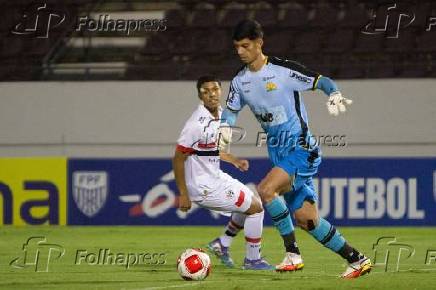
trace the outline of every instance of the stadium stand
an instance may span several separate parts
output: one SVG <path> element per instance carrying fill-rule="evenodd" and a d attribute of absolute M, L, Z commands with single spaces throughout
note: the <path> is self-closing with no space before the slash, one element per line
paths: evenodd
<path fill-rule="evenodd" d="M 75 1 L 47 1 L 47 9 L 66 14 L 65 21 L 58 27 L 51 27 L 49 37 L 37 37 L 33 34 L 19 35 L 12 33 L 17 24 L 27 25 L 35 18 L 29 17 L 24 21 L 23 14 L 35 15 L 37 7 L 30 1 L 21 0 L 12 2 L 5 2 L 1 14 L 2 24 L 0 30 L 0 79 L 4 81 L 25 80 L 69 80 L 82 79 L 153 80 L 196 79 L 200 71 L 205 72 L 209 70 L 216 72 L 224 79 L 229 79 L 240 65 L 233 50 L 231 40 L 232 27 L 243 18 L 254 18 L 263 25 L 266 33 L 265 51 L 272 55 L 291 57 L 309 66 L 321 68 L 335 78 L 386 78 L 398 76 L 407 77 L 434 77 L 436 73 L 435 61 L 436 55 L 436 26 L 428 32 L 429 18 L 436 14 L 433 1 L 397 1 L 398 6 L 389 12 L 376 1 L 351 0 L 316 1 L 254 1 L 250 0 L 230 1 L 224 0 L 204 2 L 192 1 L 124 1 L 120 0 L 96 1 L 85 0 Z M 134 31 L 128 36 L 118 31 L 76 31 L 79 16 L 97 17 L 106 14 L 124 19 L 165 19 L 166 31 Z M 397 38 L 392 37 L 397 26 L 390 25 L 386 32 L 361 33 L 365 29 L 372 29 L 370 25 L 379 25 L 389 14 L 391 20 L 403 13 L 415 17 L 409 25 L 402 24 Z M 314 55 L 321 56 L 318 64 L 313 61 Z"/>

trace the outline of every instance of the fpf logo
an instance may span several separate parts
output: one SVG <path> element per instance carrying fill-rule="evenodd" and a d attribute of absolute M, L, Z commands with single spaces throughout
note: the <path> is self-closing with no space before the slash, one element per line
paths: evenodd
<path fill-rule="evenodd" d="M 413 23 L 416 17 L 414 12 L 403 9 L 400 9 L 396 3 L 392 4 L 387 4 L 379 6 L 372 14 L 372 19 L 366 24 L 362 30 L 362 33 L 367 34 L 385 34 L 387 38 L 399 38 L 400 30 L 407 27 Z"/>
<path fill-rule="evenodd" d="M 22 16 L 21 22 L 17 23 L 11 32 L 18 35 L 28 35 L 33 36 L 37 38 L 48 38 L 51 30 L 59 26 L 64 22 L 66 18 L 66 14 L 61 11 L 58 11 L 52 8 L 49 8 L 46 3 L 43 4 L 36 4 L 32 5 L 25 10 Z"/>
<path fill-rule="evenodd" d="M 52 261 L 60 259 L 65 253 L 65 249 L 61 245 L 48 243 L 46 237 L 38 236 L 40 237 L 30 237 L 23 245 L 22 249 L 23 255 L 14 259 L 10 262 L 10 266 L 14 268 L 21 269 L 26 268 L 33 267 L 35 272 L 49 272 L 49 265 Z"/>

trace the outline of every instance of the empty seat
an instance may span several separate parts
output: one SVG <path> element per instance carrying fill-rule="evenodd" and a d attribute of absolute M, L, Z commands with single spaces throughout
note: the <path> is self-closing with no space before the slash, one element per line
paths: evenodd
<path fill-rule="evenodd" d="M 294 34 L 294 38 L 292 44 L 294 44 L 293 49 L 292 47 L 292 52 L 297 53 L 317 53 L 320 49 L 321 46 L 321 42 L 319 32 L 315 31 L 311 32 L 307 32 Z"/>
<path fill-rule="evenodd" d="M 267 55 L 282 56 L 286 56 L 290 51 L 291 45 L 290 45 L 292 41 L 294 41 L 292 33 L 287 31 L 284 31 L 273 34 L 266 34 L 264 37 L 264 50 Z"/>
<path fill-rule="evenodd" d="M 202 39 L 197 44 L 197 51 L 204 50 L 205 53 L 212 54 L 219 54 L 228 53 L 234 50 L 232 43 L 231 36 L 230 32 L 223 30 L 210 30 L 205 33 L 197 39 Z"/>
<path fill-rule="evenodd" d="M 261 9 L 259 10 L 255 10 L 254 18 L 263 26 L 261 27 L 271 27 L 276 25 L 277 23 L 277 14 L 276 10 L 272 9 Z"/>
<path fill-rule="evenodd" d="M 385 36 L 384 34 L 367 34 L 359 33 L 357 38 L 356 43 L 354 50 L 356 52 L 376 52 L 381 51 L 383 44 Z"/>
<path fill-rule="evenodd" d="M 224 14 L 225 12 L 224 16 L 219 25 L 222 27 L 228 28 L 232 28 L 242 20 L 247 18 L 249 12 L 245 9 L 233 8 L 230 9 L 225 9 Z"/>
<path fill-rule="evenodd" d="M 349 28 L 360 29 L 364 27 L 369 22 L 370 18 L 370 14 L 368 10 L 361 6 L 351 6 L 350 8 L 345 11 L 345 14 L 343 19 L 339 21 L 338 25 L 342 28 Z"/>
<path fill-rule="evenodd" d="M 165 33 L 165 35 L 161 33 L 156 33 L 147 40 L 145 48 L 143 50 L 144 53 L 149 54 L 165 54 L 169 52 L 169 43 L 168 39 Z"/>
<path fill-rule="evenodd" d="M 394 68 L 394 63 L 390 62 L 381 62 L 383 63 L 378 62 L 374 62 L 369 65 L 366 73 L 366 77 L 369 78 L 392 78 L 396 76 L 396 74 Z"/>
<path fill-rule="evenodd" d="M 416 37 L 414 32 L 412 31 L 400 31 L 398 38 L 387 38 L 385 41 L 385 50 L 389 52 L 413 52 L 415 45 L 415 39 Z"/>
<path fill-rule="evenodd" d="M 330 53 L 342 53 L 351 50 L 354 44 L 354 31 L 350 29 L 339 29 L 329 34 L 328 37 L 326 45 L 324 51 Z"/>
<path fill-rule="evenodd" d="M 282 18 L 278 23 L 279 27 L 283 28 L 300 29 L 304 28 L 307 26 L 308 20 L 308 14 L 306 9 L 300 8 L 293 8 L 289 9 L 286 9 L 282 12 L 284 12 L 283 20 Z"/>
<path fill-rule="evenodd" d="M 183 10 L 178 9 L 175 9 L 171 10 L 167 10 L 165 13 L 166 24 L 169 30 L 170 29 L 180 29 L 186 26 L 186 20 L 185 15 Z"/>
<path fill-rule="evenodd" d="M 315 9 L 315 17 L 310 22 L 310 26 L 315 27 L 319 27 L 326 28 L 335 27 L 336 24 L 338 20 L 338 10 L 333 8 L 329 6 L 322 6 Z"/>
<path fill-rule="evenodd" d="M 426 32 L 428 31 L 424 31 L 421 36 L 419 36 L 416 40 L 416 42 L 417 50 L 423 52 L 435 52 L 436 50 L 436 38 L 435 36 L 436 32 L 432 31 Z"/>
<path fill-rule="evenodd" d="M 191 24 L 194 27 L 203 28 L 207 28 L 216 26 L 217 22 L 217 14 L 215 9 L 196 9 L 198 10 L 194 10 L 193 16 Z"/>

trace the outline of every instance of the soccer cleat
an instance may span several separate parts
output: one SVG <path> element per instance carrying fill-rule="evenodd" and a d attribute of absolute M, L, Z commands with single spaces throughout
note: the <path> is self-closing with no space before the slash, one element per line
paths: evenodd
<path fill-rule="evenodd" d="M 234 263 L 228 252 L 228 247 L 224 247 L 221 242 L 219 238 L 217 238 L 211 242 L 207 245 L 207 249 L 217 257 L 219 258 L 222 263 L 223 264 L 227 267 L 229 268 L 233 268 L 234 267 Z"/>
<path fill-rule="evenodd" d="M 280 272 L 293 271 L 302 270 L 304 266 L 303 259 L 302 261 L 301 255 L 295 253 L 287 252 L 282 262 L 278 265 L 276 265 L 276 271 Z"/>
<path fill-rule="evenodd" d="M 264 259 L 263 258 L 255 260 L 248 260 L 246 257 L 244 260 L 244 264 L 242 268 L 242 269 L 247 270 L 274 270 L 274 266 L 271 265 Z"/>
<path fill-rule="evenodd" d="M 346 270 L 341 276 L 343 278 L 350 279 L 359 277 L 368 273 L 371 271 L 372 265 L 370 259 L 364 256 L 360 259 L 360 260 L 354 263 L 349 264 Z"/>

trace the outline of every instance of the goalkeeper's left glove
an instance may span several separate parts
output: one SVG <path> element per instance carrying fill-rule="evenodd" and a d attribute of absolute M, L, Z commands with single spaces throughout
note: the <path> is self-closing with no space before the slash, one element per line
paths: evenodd
<path fill-rule="evenodd" d="M 346 105 L 350 105 L 352 104 L 352 100 L 343 97 L 341 93 L 339 91 L 335 91 L 337 92 L 334 92 L 329 95 L 329 99 L 327 103 L 327 107 L 330 114 L 336 116 L 341 112 L 342 113 L 346 111 Z"/>

